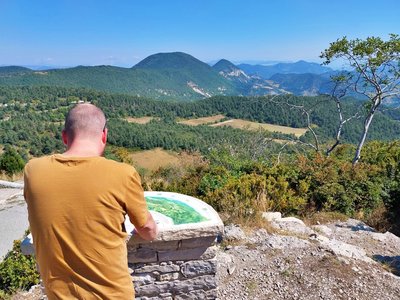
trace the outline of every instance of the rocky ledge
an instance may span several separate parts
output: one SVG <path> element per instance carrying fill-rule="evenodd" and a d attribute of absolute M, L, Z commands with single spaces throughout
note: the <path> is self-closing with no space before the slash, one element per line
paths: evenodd
<path fill-rule="evenodd" d="M 400 299 L 400 278 L 395 274 L 400 274 L 400 238 L 388 232 L 379 233 L 362 222 L 352 219 L 342 222 L 338 221 L 323 225 L 307 226 L 298 218 L 281 218 L 279 213 L 267 213 L 263 216 L 269 220 L 272 233 L 268 233 L 264 228 L 246 232 L 236 225 L 225 226 L 225 239 L 217 255 L 219 288 L 218 295 L 219 299 L 333 299 Z"/>

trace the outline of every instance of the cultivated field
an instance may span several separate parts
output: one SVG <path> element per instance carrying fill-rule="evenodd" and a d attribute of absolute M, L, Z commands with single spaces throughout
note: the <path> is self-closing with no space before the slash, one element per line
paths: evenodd
<path fill-rule="evenodd" d="M 293 134 L 297 137 L 299 137 L 306 133 L 307 129 L 305 128 L 295 128 L 284 126 L 262 123 L 253 122 L 245 120 L 237 119 L 231 119 L 233 120 L 229 120 L 222 122 L 210 125 L 211 127 L 228 126 L 240 129 L 257 130 L 261 128 L 272 132 L 278 132 L 286 134 Z"/>
<path fill-rule="evenodd" d="M 129 117 L 125 118 L 125 120 L 131 123 L 143 124 L 147 124 L 148 123 L 152 120 L 154 119 L 154 117 L 150 117 L 146 116 L 148 117 L 137 117 L 139 118 Z"/>
<path fill-rule="evenodd" d="M 146 169 L 150 171 L 154 171 L 162 167 L 173 166 L 179 166 L 186 167 L 189 165 L 194 165 L 199 163 L 203 160 L 199 154 L 178 153 L 171 151 L 167 151 L 160 148 L 150 150 L 146 150 L 133 153 L 130 156 L 136 167 L 142 168 Z"/>
<path fill-rule="evenodd" d="M 284 145 L 282 144 L 287 144 L 292 145 L 297 144 L 293 141 L 292 141 L 281 139 L 271 139 L 275 142 L 278 143 Z"/>
<path fill-rule="evenodd" d="M 177 123 L 193 126 L 195 126 L 207 124 L 218 122 L 224 118 L 226 117 L 223 115 L 214 115 L 216 116 L 204 117 L 195 119 L 191 119 L 182 121 L 180 121 Z"/>
<path fill-rule="evenodd" d="M 165 167 L 169 165 L 176 165 L 179 161 L 178 154 L 173 152 L 167 151 L 160 148 L 155 148 L 157 149 L 148 150 L 132 153 L 131 156 L 135 166 L 147 169 L 151 171 L 157 170 L 161 167 Z"/>

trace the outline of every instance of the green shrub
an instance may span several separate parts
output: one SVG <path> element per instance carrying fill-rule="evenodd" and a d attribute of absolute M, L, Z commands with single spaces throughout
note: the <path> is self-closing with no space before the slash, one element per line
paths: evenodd
<path fill-rule="evenodd" d="M 266 210 L 268 204 L 266 200 L 265 193 L 266 184 L 265 177 L 255 174 L 247 174 L 237 178 L 231 177 L 222 188 L 217 189 L 207 194 L 204 199 L 207 202 L 219 211 L 228 213 L 231 218 L 249 217 L 254 216 L 257 212 Z"/>
<path fill-rule="evenodd" d="M 14 241 L 13 249 L 10 251 L 8 253 L 0 264 L 0 294 L 7 295 L 14 293 L 19 290 L 28 290 L 32 286 L 39 283 L 39 275 L 36 268 L 36 262 L 33 256 L 26 256 L 22 254 L 20 249 L 21 241 Z"/>
<path fill-rule="evenodd" d="M 361 213 L 362 215 L 367 214 L 373 210 L 380 202 L 383 194 L 383 178 L 380 167 L 364 163 L 360 163 L 353 168 L 350 161 L 343 161 L 333 157 L 328 157 L 318 154 L 310 158 L 300 157 L 298 161 L 299 174 L 299 178 L 305 178 L 310 184 L 307 195 L 309 204 L 318 211 L 337 211 L 350 216 L 354 216 Z"/>
<path fill-rule="evenodd" d="M 24 167 L 25 163 L 21 156 L 18 154 L 16 150 L 11 147 L 6 147 L 5 151 L 1 157 L 0 158 L 0 169 L 10 175 L 21 171 Z"/>

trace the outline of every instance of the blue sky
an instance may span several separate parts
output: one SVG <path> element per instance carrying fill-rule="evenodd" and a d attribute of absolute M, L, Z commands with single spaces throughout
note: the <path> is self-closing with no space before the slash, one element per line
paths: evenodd
<path fill-rule="evenodd" d="M 368 36 L 379 36 L 386 39 L 389 33 L 400 33 L 400 1 L 396 0 L 296 0 L 241 0 L 120 0 L 116 1 L 62 0 L 41 1 L 23 0 L 0 0 L 0 65 L 40 65 L 63 66 L 108 64 L 130 67 L 153 53 L 180 51 L 188 53 L 205 62 L 215 61 L 223 57 L 234 62 L 251 61 L 295 61 L 301 59 L 319 62 L 318 56 L 330 43 L 343 36 L 351 38 L 364 38 Z"/>

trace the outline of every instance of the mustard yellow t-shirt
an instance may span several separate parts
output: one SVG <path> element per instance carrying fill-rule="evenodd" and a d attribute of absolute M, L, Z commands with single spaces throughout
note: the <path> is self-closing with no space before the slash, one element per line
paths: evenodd
<path fill-rule="evenodd" d="M 128 271 L 126 241 L 127 234 L 123 225 L 126 213 L 134 225 L 141 227 L 147 222 L 147 208 L 139 176 L 133 167 L 100 157 L 68 157 L 58 154 L 30 160 L 25 169 L 24 176 L 25 184 L 24 193 L 28 208 L 30 228 L 33 238 L 36 256 L 41 276 L 49 299 L 134 299 L 134 293 L 132 281 Z"/>

